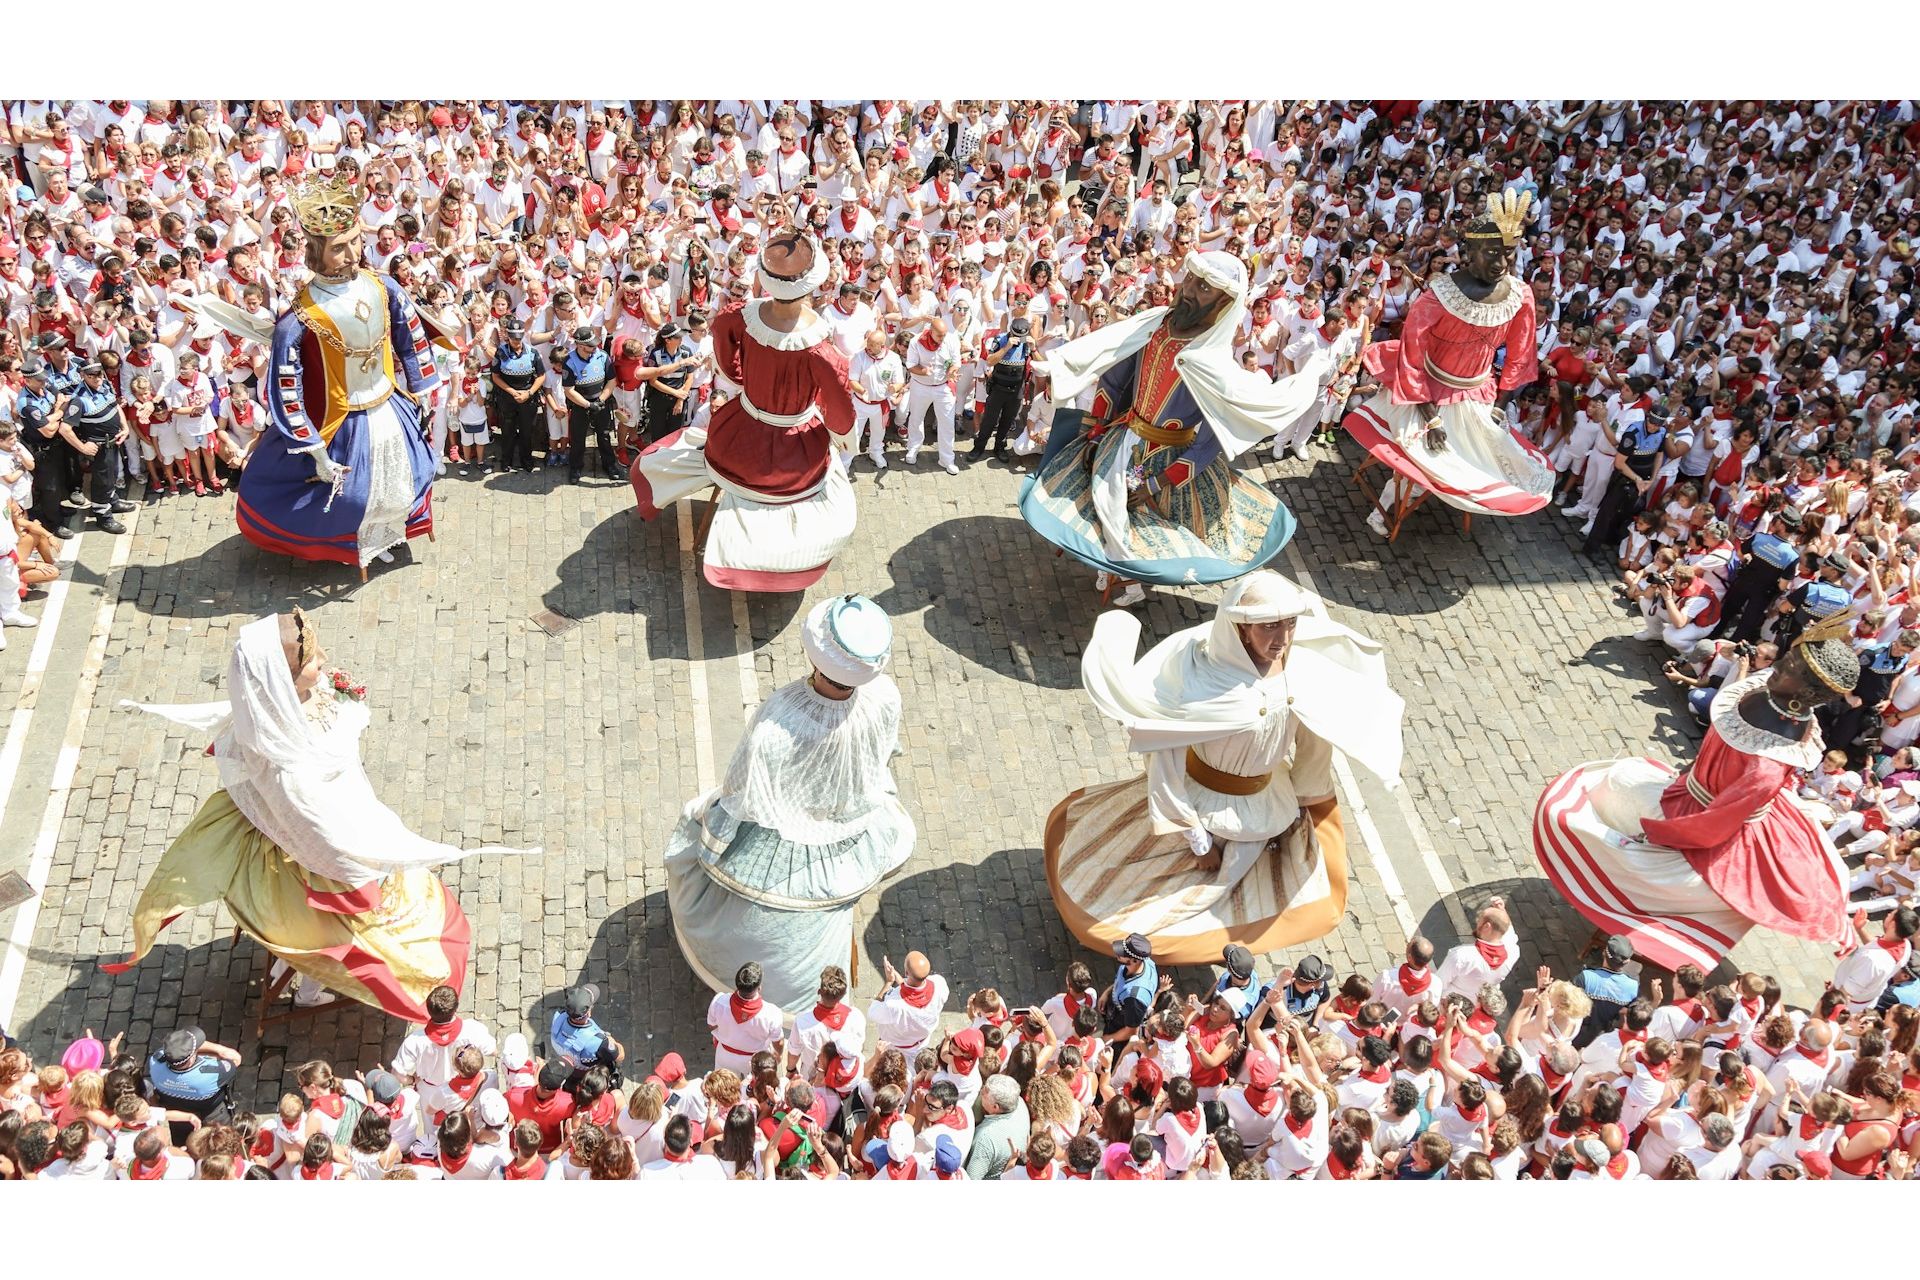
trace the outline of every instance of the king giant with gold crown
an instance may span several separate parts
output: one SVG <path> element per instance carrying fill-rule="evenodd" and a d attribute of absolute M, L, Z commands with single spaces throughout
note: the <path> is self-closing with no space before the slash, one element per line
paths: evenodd
<path fill-rule="evenodd" d="M 393 281 L 364 268 L 357 201 L 349 182 L 317 177 L 296 190 L 293 206 L 307 235 L 306 264 L 314 277 L 272 327 L 271 380 L 265 391 L 271 423 L 248 462 L 238 488 L 238 523 L 243 536 L 263 549 L 300 558 L 366 566 L 408 539 L 432 532 L 431 487 L 435 469 L 414 399 L 439 385 L 430 343 L 410 300 Z"/>

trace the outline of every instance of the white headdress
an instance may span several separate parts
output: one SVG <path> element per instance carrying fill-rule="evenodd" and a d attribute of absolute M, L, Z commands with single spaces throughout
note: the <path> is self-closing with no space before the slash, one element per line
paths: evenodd
<path fill-rule="evenodd" d="M 858 595 L 844 595 L 822 601 L 809 612 L 803 631 L 803 642 L 810 661 L 829 679 L 841 685 L 856 687 L 867 684 L 883 672 L 890 658 L 892 631 L 890 618 L 877 603 Z"/>

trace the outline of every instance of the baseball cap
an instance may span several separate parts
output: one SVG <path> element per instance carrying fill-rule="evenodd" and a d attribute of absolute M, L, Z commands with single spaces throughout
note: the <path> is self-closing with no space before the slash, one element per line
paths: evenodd
<path fill-rule="evenodd" d="M 1605 1166 L 1611 1158 L 1611 1153 L 1605 1144 L 1596 1137 L 1581 1138 L 1573 1144 L 1577 1155 L 1589 1161 L 1596 1166 Z"/>
<path fill-rule="evenodd" d="M 206 1042 L 206 1035 L 197 1025 L 174 1030 L 162 1041 L 162 1053 L 170 1065 L 181 1066 L 189 1062 Z"/>
<path fill-rule="evenodd" d="M 1798 1159 L 1807 1178 L 1815 1180 L 1825 1180 L 1831 1178 L 1833 1167 L 1830 1157 L 1816 1148 L 1809 1148 L 1798 1152 Z"/>
<path fill-rule="evenodd" d="M 364 1081 L 367 1089 L 376 1103 L 389 1104 L 399 1097 L 403 1090 L 403 1086 L 397 1077 L 385 1069 L 376 1069 L 365 1074 Z"/>
<path fill-rule="evenodd" d="M 588 326 L 582 325 L 574 329 L 571 336 L 574 343 L 591 343 L 595 341 L 594 331 Z M 598 990 L 588 985 L 576 990 Z M 571 992 L 568 997 L 571 1001 Z"/>
<path fill-rule="evenodd" d="M 951 1174 L 959 1170 L 962 1163 L 961 1152 L 952 1139 L 944 1135 L 935 1138 L 934 1149 L 934 1160 L 936 1168 L 940 1173 Z"/>
<path fill-rule="evenodd" d="M 910 1122 L 901 1119 L 894 1121 L 887 1131 L 886 1152 L 891 1161 L 904 1161 L 912 1155 L 915 1139 L 915 1132 Z"/>
<path fill-rule="evenodd" d="M 662 1057 L 648 1078 L 670 1087 L 685 1080 L 687 1075 L 683 1060 L 677 1052 L 671 1052 Z"/>
<path fill-rule="evenodd" d="M 1327 977 L 1329 970 L 1325 962 L 1317 955 L 1309 955 L 1303 959 L 1295 969 L 1296 980 L 1319 982 Z"/>
<path fill-rule="evenodd" d="M 1605 945 L 1605 954 L 1608 959 L 1620 963 L 1624 963 L 1632 959 L 1633 949 L 1631 942 L 1623 936 L 1610 937 Z"/>
<path fill-rule="evenodd" d="M 86 189 L 82 194 L 83 203 L 111 204 L 110 200 L 106 192 L 99 187 L 94 186 Z"/>
<path fill-rule="evenodd" d="M 499 1054 L 501 1067 L 508 1071 L 523 1071 L 531 1064 L 531 1055 L 527 1039 L 523 1033 L 515 1032 L 505 1037 Z"/>
<path fill-rule="evenodd" d="M 1113 953 L 1117 958 L 1128 959 L 1150 959 L 1154 953 L 1151 940 L 1144 935 L 1137 933 L 1131 933 L 1124 940 L 1113 944 Z"/>
<path fill-rule="evenodd" d="M 1254 968 L 1254 957 L 1249 949 L 1239 944 L 1230 944 L 1224 949 L 1222 962 L 1230 974 L 1236 979 L 1245 980 L 1251 976 Z"/>
<path fill-rule="evenodd" d="M 436 128 L 450 125 L 452 121 L 450 112 L 445 107 L 436 107 L 429 114 L 430 123 Z"/>
<path fill-rule="evenodd" d="M 510 1122 L 511 1116 L 508 1104 L 503 1094 L 499 1090 L 489 1088 L 479 1093 L 474 1104 L 474 1111 L 481 1124 L 488 1128 L 502 1128 Z"/>
<path fill-rule="evenodd" d="M 566 1010 L 570 1017 L 583 1017 L 590 1013 L 600 997 L 599 989 L 595 984 L 583 983 L 566 992 L 565 1000 Z M 576 331 L 576 340 L 585 341 L 577 335 L 590 331 L 582 329 Z"/>
<path fill-rule="evenodd" d="M 1246 1070 L 1248 1087 L 1255 1090 L 1269 1090 L 1277 1080 L 1277 1068 L 1273 1061 L 1262 1053 L 1249 1053 L 1246 1059 Z"/>
<path fill-rule="evenodd" d="M 540 1088 L 551 1091 L 560 1089 L 564 1086 L 570 1074 L 570 1070 L 566 1063 L 556 1058 L 544 1063 L 538 1075 L 538 1084 Z"/>

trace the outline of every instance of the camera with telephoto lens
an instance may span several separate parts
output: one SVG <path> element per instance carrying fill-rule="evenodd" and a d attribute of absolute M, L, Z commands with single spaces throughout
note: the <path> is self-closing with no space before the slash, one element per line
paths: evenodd
<path fill-rule="evenodd" d="M 1754 656 L 1756 648 L 1752 642 L 1740 641 L 1733 646 L 1733 651 L 1736 656 L 1744 658 L 1750 658 Z"/>
<path fill-rule="evenodd" d="M 1643 579 L 1644 584 L 1655 589 L 1664 589 L 1672 586 L 1672 579 L 1670 574 L 1662 572 L 1654 572 L 1646 575 Z"/>

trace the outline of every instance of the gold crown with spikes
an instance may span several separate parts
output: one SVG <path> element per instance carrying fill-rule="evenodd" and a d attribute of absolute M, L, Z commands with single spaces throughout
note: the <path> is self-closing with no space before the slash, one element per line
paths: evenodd
<path fill-rule="evenodd" d="M 1518 244 L 1524 230 L 1527 214 L 1533 202 L 1532 192 L 1507 189 L 1489 198 L 1486 217 L 1493 225 L 1493 229 L 1474 229 L 1480 227 L 1479 221 L 1466 232 L 1466 238 L 1492 239 L 1496 236 L 1506 245 Z"/>
<path fill-rule="evenodd" d="M 308 234 L 323 237 L 338 236 L 358 225 L 360 205 L 352 181 L 344 175 L 316 175 L 305 179 L 291 191 L 291 202 L 300 224 Z"/>

